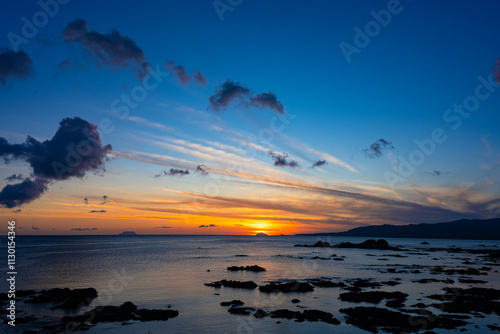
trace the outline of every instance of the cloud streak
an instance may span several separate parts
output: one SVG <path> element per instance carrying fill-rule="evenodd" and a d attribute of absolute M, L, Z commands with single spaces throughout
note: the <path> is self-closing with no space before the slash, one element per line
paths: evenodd
<path fill-rule="evenodd" d="M 288 167 L 293 168 L 300 169 L 300 167 L 297 161 L 288 159 L 288 154 L 284 153 L 277 153 L 272 151 L 268 151 L 268 155 L 272 158 L 274 162 L 274 166 L 283 167 Z"/>

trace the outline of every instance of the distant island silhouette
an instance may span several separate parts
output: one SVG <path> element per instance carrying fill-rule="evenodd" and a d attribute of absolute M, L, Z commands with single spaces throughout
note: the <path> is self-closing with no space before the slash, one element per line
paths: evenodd
<path fill-rule="evenodd" d="M 258 232 L 260 233 L 256 233 L 255 236 L 267 236 L 269 235 L 263 232 Z"/>
<path fill-rule="evenodd" d="M 121 233 L 118 235 L 125 236 L 136 236 L 137 234 L 133 231 L 125 231 Z"/>
<path fill-rule="evenodd" d="M 300 235 L 343 236 L 356 237 L 402 238 L 452 239 L 466 239 L 489 240 L 500 240 L 500 218 L 495 218 L 486 220 L 480 219 L 468 220 L 470 219 L 463 219 L 450 222 L 434 223 L 427 223 L 403 225 L 392 225 L 388 224 L 380 225 L 359 227 L 343 232 L 305 234 L 296 234 Z"/>

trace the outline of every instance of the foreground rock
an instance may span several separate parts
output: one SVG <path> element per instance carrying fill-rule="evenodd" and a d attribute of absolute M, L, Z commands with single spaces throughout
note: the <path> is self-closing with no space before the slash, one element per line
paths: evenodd
<path fill-rule="evenodd" d="M 340 312 L 346 314 L 346 322 L 369 332 L 376 333 L 380 330 L 391 333 L 412 332 L 417 332 L 423 329 L 424 324 L 427 330 L 436 329 L 454 329 L 470 324 L 462 320 L 458 320 L 443 316 L 436 316 L 429 313 L 427 317 L 410 315 L 400 312 L 374 307 L 356 307 L 352 308 L 340 309 Z"/>
<path fill-rule="evenodd" d="M 89 305 L 93 299 L 97 298 L 97 290 L 93 288 L 81 289 L 77 289 L 71 290 L 68 288 L 60 289 L 62 288 L 54 288 L 56 289 L 45 290 L 41 291 L 40 294 L 36 295 L 25 301 L 27 303 L 41 304 L 44 303 L 62 303 L 54 308 L 71 309 L 75 309 L 81 306 L 85 305 Z"/>
<path fill-rule="evenodd" d="M 366 292 L 349 292 L 340 294 L 339 300 L 358 303 L 362 302 L 373 303 L 379 303 L 384 299 L 394 301 L 401 305 L 405 301 L 408 296 L 408 294 L 400 292 L 395 292 L 373 291 Z M 392 303 L 392 305 L 398 305 L 393 303 Z"/>
<path fill-rule="evenodd" d="M 270 313 L 270 317 L 273 318 L 296 319 L 294 321 L 301 322 L 305 320 L 314 322 L 321 321 L 331 324 L 338 325 L 341 323 L 338 319 L 334 318 L 332 314 L 324 311 L 311 309 L 309 310 L 304 310 L 303 312 L 297 311 L 291 311 L 287 309 L 279 309 Z"/>
<path fill-rule="evenodd" d="M 156 321 L 167 320 L 170 318 L 178 316 L 179 312 L 175 310 L 145 309 L 137 309 L 137 306 L 131 302 L 126 302 L 119 307 L 115 306 L 105 306 L 97 307 L 90 311 L 86 312 L 82 315 L 70 317 L 72 316 L 63 317 L 62 321 L 67 324 L 89 322 L 94 324 L 101 322 L 121 322 L 130 320 L 149 321 Z"/>
<path fill-rule="evenodd" d="M 288 283 L 273 283 L 258 287 L 261 292 L 273 293 L 271 292 L 281 292 L 285 293 L 294 292 L 309 292 L 314 291 L 314 287 L 309 283 L 293 281 Z"/>
<path fill-rule="evenodd" d="M 358 244 L 356 244 L 349 242 L 345 242 L 338 244 L 332 246 L 332 247 L 337 248 L 353 248 L 366 249 L 387 250 L 399 250 L 399 248 L 395 247 L 391 247 L 387 241 L 383 239 L 376 240 L 370 239 Z"/>
<path fill-rule="evenodd" d="M 365 249 L 388 250 L 401 250 L 397 247 L 391 247 L 386 240 L 382 239 L 376 240 L 370 239 L 358 244 L 349 242 L 345 242 L 333 245 L 329 244 L 328 242 L 324 242 L 320 240 L 313 245 L 309 245 L 299 244 L 293 246 L 295 247 L 321 247 L 326 248 L 324 247 L 331 248 L 354 248 Z"/>
<path fill-rule="evenodd" d="M 500 299 L 500 291 L 492 288 L 483 288 L 476 287 L 465 289 L 457 288 L 444 288 L 445 294 L 440 295 L 438 294 L 428 296 L 428 298 L 443 301 L 439 303 L 430 304 L 432 306 L 449 313 L 464 313 L 481 312 L 487 314 L 495 313 L 500 316 L 500 302 L 496 301 Z"/>
<path fill-rule="evenodd" d="M 254 289 L 258 286 L 255 282 L 251 281 L 242 281 L 244 282 L 239 281 L 227 280 L 220 280 L 222 281 L 218 281 L 210 283 L 205 283 L 206 286 L 212 286 L 210 287 L 220 288 L 221 286 L 234 288 L 249 289 Z"/>
<path fill-rule="evenodd" d="M 226 269 L 229 271 L 248 271 L 259 272 L 266 271 L 266 269 L 257 265 L 253 265 L 251 266 L 231 266 Z"/>

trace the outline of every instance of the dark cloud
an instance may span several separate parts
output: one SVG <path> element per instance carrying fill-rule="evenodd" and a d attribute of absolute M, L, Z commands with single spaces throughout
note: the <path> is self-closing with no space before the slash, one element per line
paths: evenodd
<path fill-rule="evenodd" d="M 173 228 L 169 226 L 158 226 L 160 227 L 156 227 L 154 228 L 159 228 L 164 229 Z"/>
<path fill-rule="evenodd" d="M 381 138 L 371 144 L 369 148 L 363 150 L 368 157 L 374 159 L 379 157 L 382 156 L 383 152 L 387 150 L 391 150 L 395 148 L 394 147 L 391 142 L 387 141 L 386 140 Z"/>
<path fill-rule="evenodd" d="M 60 70 L 64 70 L 66 68 L 71 68 L 72 66 L 72 65 L 71 61 L 67 60 L 65 60 L 58 64 L 58 69 Z"/>
<path fill-rule="evenodd" d="M 107 197 L 109 196 L 103 195 L 102 197 L 103 199 L 103 203 L 102 201 L 101 205 L 106 204 L 109 198 Z"/>
<path fill-rule="evenodd" d="M 439 176 L 443 173 L 442 172 L 438 170 L 434 170 L 431 172 L 427 172 L 429 171 L 424 172 L 424 174 L 429 175 L 435 176 Z"/>
<path fill-rule="evenodd" d="M 22 205 L 30 202 L 37 198 L 47 190 L 47 186 L 53 181 L 60 180 L 65 180 L 71 177 L 83 178 L 88 172 L 97 173 L 105 171 L 104 164 L 107 159 L 107 155 L 112 149 L 111 145 L 102 146 L 97 126 L 78 117 L 62 119 L 60 126 L 52 139 L 41 142 L 29 136 L 23 144 L 9 144 L 5 138 L 0 138 L 0 156 L 7 164 L 12 159 L 21 159 L 27 161 L 32 168 L 32 179 L 25 178 L 21 183 L 5 186 L 0 193 L 0 206 L 10 207 Z"/>
<path fill-rule="evenodd" d="M 24 178 L 22 174 L 14 174 L 4 179 L 7 181 L 10 182 L 14 181 L 23 180 Z"/>
<path fill-rule="evenodd" d="M 103 34 L 93 31 L 89 31 L 87 22 L 82 19 L 77 19 L 67 25 L 63 32 L 63 36 L 64 40 L 70 43 L 78 43 L 87 51 L 91 53 L 98 66 L 106 65 L 115 68 L 127 69 L 131 66 L 138 78 L 143 79 L 148 73 L 149 65 L 145 57 L 144 53 L 131 38 L 124 36 L 118 31 L 113 29 L 108 34 Z"/>
<path fill-rule="evenodd" d="M 21 211 L 21 209 L 17 209 L 12 211 L 14 212 L 12 213 L 20 213 Z"/>
<path fill-rule="evenodd" d="M 310 168 L 313 169 L 317 167 L 318 167 L 328 164 L 326 160 L 316 160 L 312 165 Z"/>
<path fill-rule="evenodd" d="M 288 160 L 288 154 L 284 153 L 280 154 L 272 151 L 268 151 L 268 155 L 274 160 L 274 166 L 282 167 L 299 168 L 301 168 L 300 167 L 297 161 L 293 160 Z"/>
<path fill-rule="evenodd" d="M 201 225 L 197 227 L 200 228 L 206 228 L 213 227 L 217 227 L 217 225 L 213 224 L 209 224 L 211 225 Z"/>
<path fill-rule="evenodd" d="M 40 228 L 32 226 L 32 230 L 40 230 Z"/>
<path fill-rule="evenodd" d="M 209 108 L 217 112 L 221 110 L 226 108 L 232 101 L 238 99 L 242 102 L 251 95 L 251 90 L 238 82 L 234 82 L 228 78 L 214 93 L 213 95 L 208 98 L 210 103 Z"/>
<path fill-rule="evenodd" d="M 165 65 L 165 66 L 167 70 L 171 70 L 174 75 L 179 79 L 181 85 L 187 84 L 188 83 L 192 81 L 192 79 L 186 72 L 184 66 L 180 65 L 176 65 L 175 62 L 171 61 L 167 61 Z"/>
<path fill-rule="evenodd" d="M 197 70 L 195 72 L 194 70 L 193 77 L 194 79 L 196 84 L 202 87 L 204 87 L 207 85 L 207 81 L 208 81 L 206 77 L 205 77 L 201 71 Z"/>
<path fill-rule="evenodd" d="M 29 76 L 35 74 L 32 66 L 33 62 L 27 53 L 21 50 L 14 52 L 16 51 L 5 49 L 7 50 L 1 50 L 0 55 L 0 83 L 5 86 L 8 78 L 23 79 L 27 78 Z"/>
<path fill-rule="evenodd" d="M 201 175 L 205 176 L 209 174 L 205 166 L 203 165 L 198 165 L 195 170 L 195 173 L 197 173 Z"/>
<path fill-rule="evenodd" d="M 75 231 L 89 231 L 98 230 L 98 228 L 73 228 L 70 230 Z"/>
<path fill-rule="evenodd" d="M 88 205 L 88 198 L 84 198 L 84 201 L 85 205 Z"/>
<path fill-rule="evenodd" d="M 92 210 L 90 211 L 88 212 L 90 213 L 106 213 L 106 210 Z"/>
<path fill-rule="evenodd" d="M 6 185 L 0 192 L 0 206 L 7 208 L 13 208 L 30 202 L 40 197 L 48 188 L 49 181 L 43 178 L 36 178 L 32 180 L 27 178 L 22 182 L 11 185 Z"/>
<path fill-rule="evenodd" d="M 257 106 L 263 108 L 267 107 L 273 111 L 274 112 L 280 114 L 284 114 L 284 107 L 282 103 L 278 100 L 276 95 L 272 92 L 267 92 L 269 93 L 261 93 L 257 94 L 257 96 L 251 98 L 251 103 L 253 106 Z"/>
<path fill-rule="evenodd" d="M 234 101 L 239 101 L 241 106 L 248 109 L 249 107 L 269 108 L 274 112 L 280 114 L 284 114 L 284 108 L 282 103 L 278 100 L 276 95 L 272 92 L 264 93 L 260 93 L 255 96 L 254 97 L 251 89 L 238 82 L 227 79 L 209 98 L 209 107 L 206 109 L 211 109 L 216 112 L 218 112 L 224 109 Z"/>
<path fill-rule="evenodd" d="M 492 71 L 494 75 L 494 80 L 495 80 L 500 83 L 500 58 L 498 58 L 496 62 L 496 64 L 492 69 Z"/>
<path fill-rule="evenodd" d="M 157 178 L 164 175 L 165 176 L 176 176 L 176 175 L 180 176 L 189 175 L 190 173 L 188 169 L 184 170 L 171 168 L 170 170 L 164 170 L 158 174 L 155 175 L 154 178 Z"/>

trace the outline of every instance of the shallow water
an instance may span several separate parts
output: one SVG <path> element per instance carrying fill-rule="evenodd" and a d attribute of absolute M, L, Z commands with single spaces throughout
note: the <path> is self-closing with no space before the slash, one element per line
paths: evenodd
<path fill-rule="evenodd" d="M 474 262 L 475 256 L 432 251 L 429 255 L 398 253 L 408 257 L 401 258 L 388 256 L 395 253 L 391 251 L 350 249 L 334 249 L 293 247 L 294 244 L 313 244 L 319 239 L 332 243 L 347 242 L 363 242 L 366 238 L 298 236 L 263 237 L 245 236 L 62 236 L 40 237 L 18 236 L 17 241 L 17 290 L 54 288 L 59 287 L 79 288 L 94 287 L 99 291 L 99 297 L 89 308 L 99 305 L 118 305 L 130 300 L 141 308 L 171 308 L 179 311 L 179 316 L 162 322 L 129 322 L 128 326 L 117 323 L 98 324 L 87 333 L 189 333 L 193 332 L 218 333 L 367 333 L 348 324 L 339 309 L 357 306 L 375 306 L 371 304 L 357 304 L 339 301 L 339 294 L 346 291 L 339 288 L 315 288 L 314 292 L 302 293 L 272 294 L 228 288 L 214 289 L 203 284 L 224 279 L 251 280 L 260 285 L 270 281 L 289 279 L 336 278 L 343 280 L 357 278 L 372 278 L 378 281 L 401 279 L 402 285 L 380 287 L 381 291 L 401 291 L 409 294 L 406 306 L 420 302 L 431 303 L 426 295 L 439 292 L 446 285 L 442 283 L 419 284 L 411 281 L 423 278 L 445 279 L 446 275 L 432 275 L 424 270 L 421 274 L 392 274 L 384 271 L 391 265 L 430 265 L 463 266 L 462 262 L 467 259 Z M 256 319 L 252 316 L 240 316 L 229 314 L 226 307 L 219 306 L 220 302 L 240 299 L 248 306 L 270 310 L 285 308 L 292 310 L 303 310 L 290 302 L 294 297 L 301 300 L 300 306 L 331 312 L 343 323 L 338 326 L 317 322 L 296 322 L 284 319 Z M 499 247 L 499 243 L 494 241 L 446 240 L 427 240 L 431 245 L 421 245 L 421 239 L 387 239 L 390 245 L 424 250 L 429 247 L 446 248 L 452 246 L 470 249 L 485 243 L 489 248 Z M 47 310 L 42 306 L 20 305 L 21 309 L 42 319 L 38 322 L 16 326 L 15 330 L 9 328 L 9 332 L 20 332 L 53 321 L 54 317 L 75 313 L 58 310 Z M 474 332 L 481 329 L 490 332 L 484 325 L 499 323 L 498 316 L 488 316 L 483 319 L 471 319 L 479 328 L 470 325 L 464 328 Z M 488 276 L 477 276 L 473 278 L 489 281 L 484 287 L 500 287 L 499 267 L 494 267 Z M 266 267 L 266 272 L 227 272 L 226 267 L 233 265 L 254 265 Z M 345 261 L 313 260 L 314 256 L 329 257 L 334 253 Z M 458 283 L 458 275 L 453 275 L 454 287 L 467 287 L 470 285 Z M 0 284 L 1 291 L 6 291 L 6 282 L 2 280 Z M 450 331 L 434 330 L 439 333 L 446 333 Z M 433 313 L 440 314 L 436 308 Z"/>

